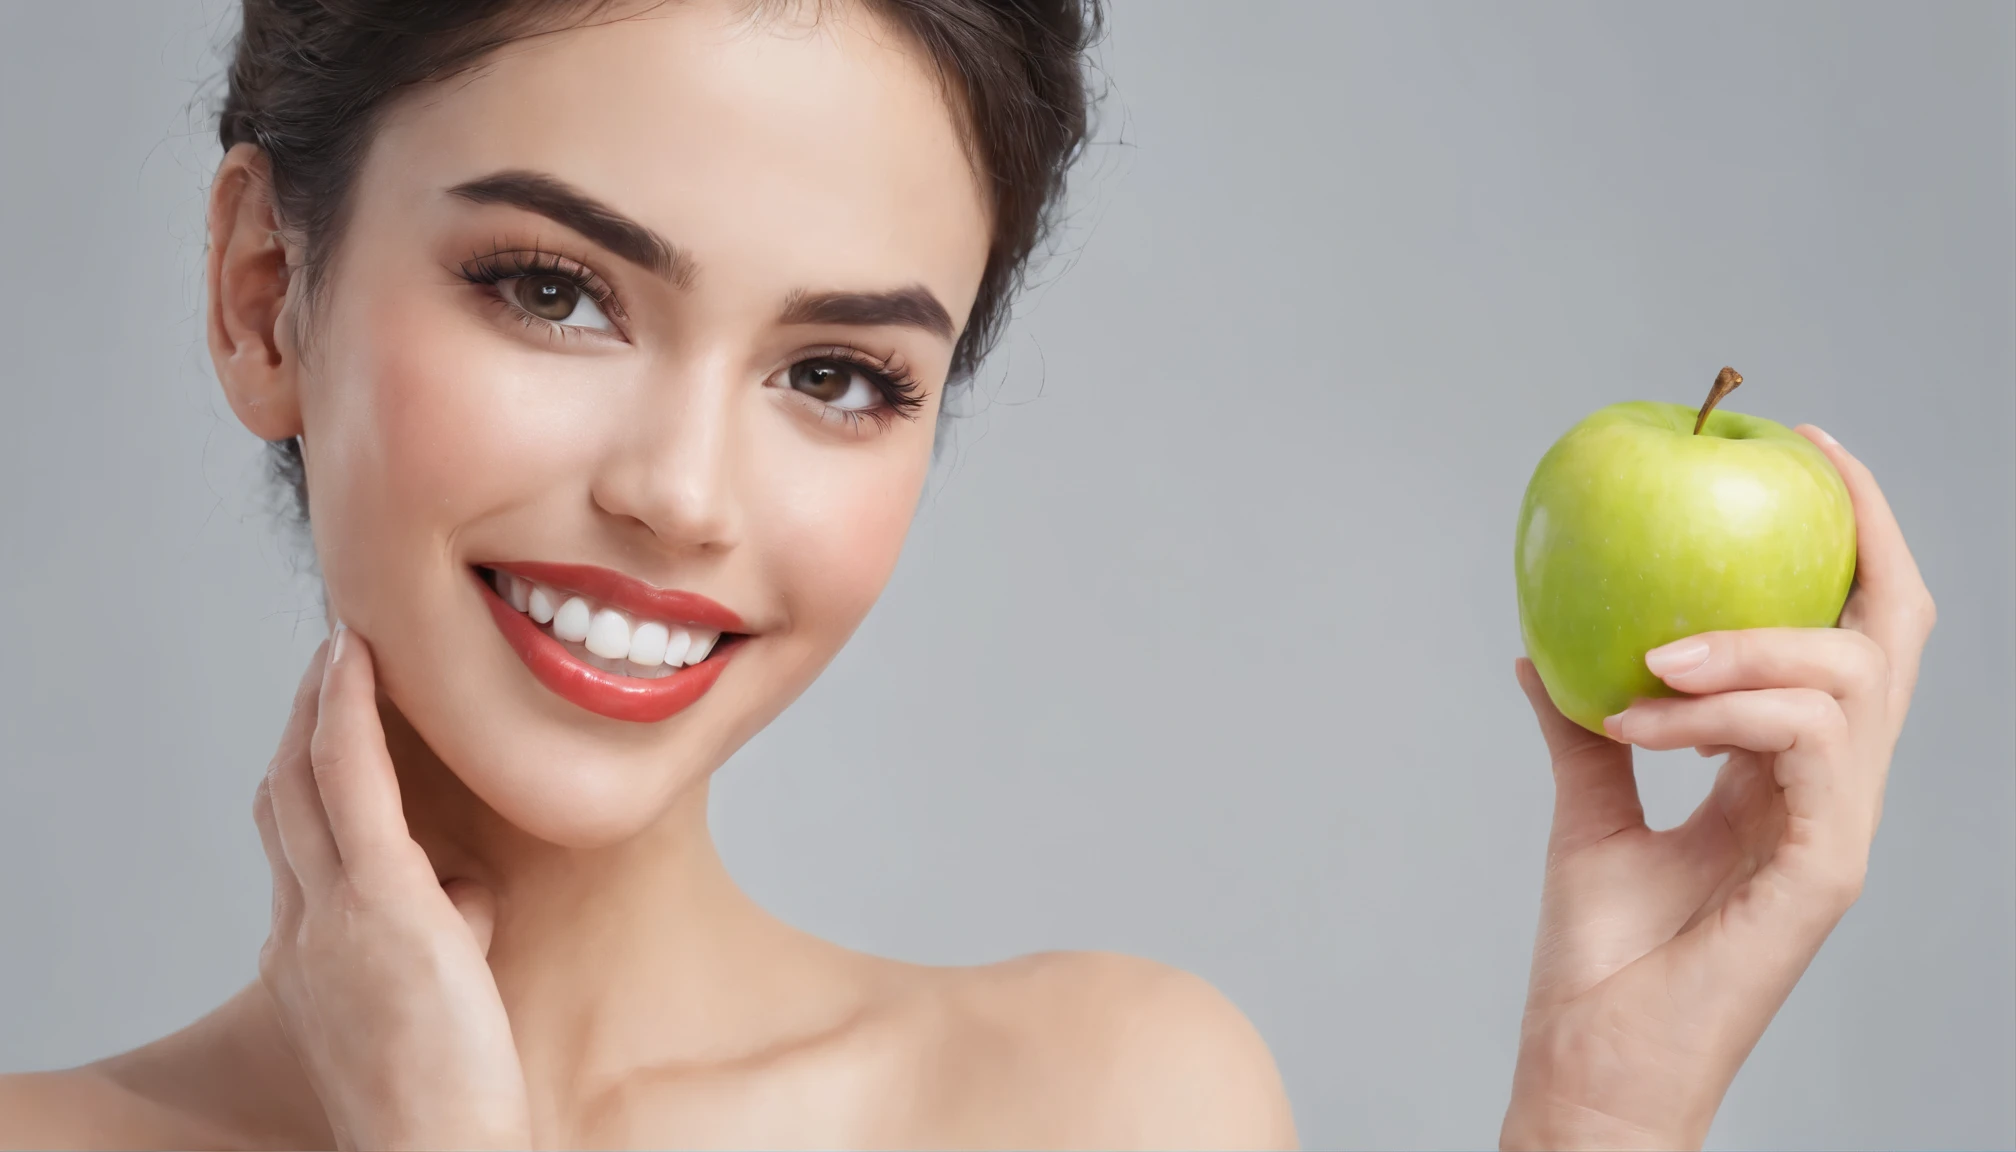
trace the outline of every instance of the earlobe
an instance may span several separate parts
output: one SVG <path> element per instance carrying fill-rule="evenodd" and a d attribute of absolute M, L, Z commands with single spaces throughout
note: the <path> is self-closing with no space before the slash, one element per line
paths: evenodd
<path fill-rule="evenodd" d="M 254 435 L 271 442 L 298 435 L 302 432 L 297 382 L 298 355 L 287 329 L 291 279 L 288 247 L 272 205 L 269 171 L 265 156 L 255 146 L 239 143 L 221 161 L 209 198 L 208 221 L 209 245 L 206 262 L 208 341 L 214 365 L 234 413 Z"/>

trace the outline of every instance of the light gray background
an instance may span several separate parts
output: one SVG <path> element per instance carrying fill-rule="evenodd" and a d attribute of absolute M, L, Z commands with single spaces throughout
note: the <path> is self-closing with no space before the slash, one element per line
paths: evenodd
<path fill-rule="evenodd" d="M 1517 498 L 1538 454 L 1577 417 L 1619 398 L 1695 401 L 1725 361 L 1748 375 L 1737 409 L 1828 427 L 1884 482 L 1942 608 L 1865 891 L 1738 1078 L 1711 1139 L 1720 1146 L 2009 1146 L 2016 1141 L 2016 783 L 2012 762 L 2016 245 L 2016 22 L 2011 5 L 1445 6 L 1134 1 L 1117 5 L 1105 57 L 1111 95 L 1067 242 L 979 389 L 986 410 L 958 426 L 886 599 L 822 681 L 718 778 L 715 825 L 736 875 L 780 914 L 853 945 L 926 961 L 971 962 L 1054 946 L 1132 950 L 1201 972 L 1247 1010 L 1278 1054 L 1309 1146 L 1478 1146 L 1494 1141 L 1514 1052 L 1551 793 L 1544 752 L 1510 671 L 1518 646 L 1509 554 Z M 268 885 L 248 802 L 321 621 L 262 505 L 256 446 L 220 403 L 200 340 L 201 192 L 215 153 L 203 113 L 225 3 L 0 3 L 0 202 L 8 269 L 0 278 L 0 622 L 0 1068 L 61 1067 L 144 1041 L 191 1020 L 253 974 Z M 1655 818 L 1677 821 L 1710 778 L 1691 755 L 1651 757 L 1643 774 Z"/>

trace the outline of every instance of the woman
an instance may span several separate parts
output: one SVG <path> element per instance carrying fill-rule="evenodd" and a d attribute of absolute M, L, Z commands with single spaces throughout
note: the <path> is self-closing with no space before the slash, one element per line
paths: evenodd
<path fill-rule="evenodd" d="M 1047 953 L 975 968 L 924 968 L 851 952 L 781 925 L 735 888 L 711 846 L 705 819 L 709 774 L 804 689 L 857 626 L 890 574 L 927 468 L 942 401 L 984 353 L 1085 131 L 1080 56 L 1093 20 L 1072 0 L 866 0 L 818 5 L 247 0 L 209 209 L 209 344 L 231 407 L 299 484 L 337 627 L 313 661 L 253 809 L 274 875 L 273 926 L 255 982 L 191 1028 L 96 1066 L 0 1081 L 0 1139 L 30 1145 L 455 1147 L 556 1145 L 1286 1146 L 1293 1122 L 1267 1049 L 1236 1009 L 1195 978 L 1125 956 Z M 1859 585 L 1838 629 L 1705 635 L 1647 658 L 1681 696 L 1632 706 L 1598 737 L 1562 720 L 1525 664 L 1519 670 L 1555 759 L 1558 805 L 1522 1049 L 1501 1140 L 1509 1146 L 1698 1145 L 1730 1078 L 1858 888 L 1932 605 L 1870 474 L 1818 431 L 1808 431 L 1846 477 L 1859 514 Z M 1678 830 L 1644 829 L 1626 745 L 1731 753 L 1713 798 Z"/>

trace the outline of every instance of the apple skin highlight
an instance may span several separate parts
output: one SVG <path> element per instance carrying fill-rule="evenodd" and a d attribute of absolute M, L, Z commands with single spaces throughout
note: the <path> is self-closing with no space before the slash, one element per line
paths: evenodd
<path fill-rule="evenodd" d="M 1515 574 L 1524 645 L 1557 708 L 1571 720 L 1601 735 L 1602 721 L 1638 699 L 1675 694 L 1644 665 L 1647 651 L 1701 632 L 1769 627 L 1824 627 L 1836 625 L 1855 573 L 1855 519 L 1847 489 L 1830 461 L 1805 438 L 1773 420 L 1714 410 L 1695 436 L 1696 408 L 1638 400 L 1604 407 L 1570 429 L 1538 463 L 1522 502 L 1515 540 Z"/>

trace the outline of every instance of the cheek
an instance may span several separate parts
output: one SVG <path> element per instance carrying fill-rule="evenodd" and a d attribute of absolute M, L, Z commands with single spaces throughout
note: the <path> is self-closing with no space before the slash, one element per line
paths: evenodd
<path fill-rule="evenodd" d="M 789 604 L 793 629 L 817 635 L 837 648 L 861 621 L 885 586 L 902 549 L 930 460 L 930 430 L 927 423 L 901 429 L 901 440 L 826 468 L 808 469 L 774 491 L 772 503 L 774 522 L 766 550 Z"/>
<path fill-rule="evenodd" d="M 460 316 L 442 316 L 436 321 L 421 312 L 390 309 L 374 319 L 367 359 L 360 366 L 361 390 L 369 393 L 372 410 L 365 433 L 376 444 L 384 477 L 405 500 L 421 497 L 433 508 L 423 514 L 445 521 L 461 520 L 514 498 L 525 472 L 543 473 L 567 459 L 570 426 L 563 413 L 551 411 L 551 399 L 566 392 L 566 369 L 513 353 L 506 343 Z"/>
<path fill-rule="evenodd" d="M 360 628 L 375 601 L 395 591 L 404 598 L 444 572 L 438 561 L 457 527 L 546 490 L 571 467 L 570 445 L 581 439 L 569 413 L 553 410 L 554 374 L 550 367 L 536 380 L 527 376 L 526 357 L 509 355 L 498 340 L 446 306 L 383 294 L 351 293 L 365 301 L 332 321 L 320 335 L 328 352 L 303 400 L 310 470 L 311 520 L 333 598 Z"/>

